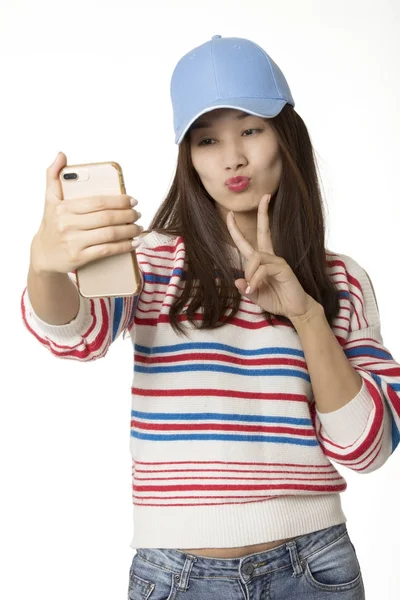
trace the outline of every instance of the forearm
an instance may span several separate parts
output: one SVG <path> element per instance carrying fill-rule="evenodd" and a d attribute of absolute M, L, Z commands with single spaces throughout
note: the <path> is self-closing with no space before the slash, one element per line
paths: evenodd
<path fill-rule="evenodd" d="M 307 315 L 301 318 L 293 318 L 292 322 L 300 338 L 311 380 L 312 387 L 317 410 L 321 413 L 328 413 L 339 409 L 352 400 L 361 389 L 362 379 L 350 363 L 335 336 L 326 319 L 323 308 L 320 304 L 316 303 Z"/>
<path fill-rule="evenodd" d="M 32 307 L 39 319 L 47 323 L 54 325 L 62 325 L 68 323 L 74 319 L 78 313 L 80 304 L 80 300 L 78 292 L 75 285 L 67 274 L 59 273 L 41 273 L 36 271 L 30 263 L 27 281 L 27 290 Z"/>

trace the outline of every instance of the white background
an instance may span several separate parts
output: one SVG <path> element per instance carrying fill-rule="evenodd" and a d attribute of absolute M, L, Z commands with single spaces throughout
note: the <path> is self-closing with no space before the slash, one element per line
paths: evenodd
<path fill-rule="evenodd" d="M 28 2 L 2 0 L 0 17 L 1 85 L 0 131 L 2 224 L 1 247 L 2 273 L 2 375 L 0 432 L 1 474 L 0 548 L 1 552 L 0 597 L 10 600 L 25 598 L 45 600 L 124 599 L 127 595 L 129 566 L 134 552 L 129 546 L 132 534 L 130 431 L 130 388 L 133 371 L 131 342 L 120 337 L 103 360 L 88 364 L 56 359 L 25 330 L 20 314 L 20 296 L 26 284 L 31 240 L 40 223 L 44 199 L 46 170 L 61 149 L 70 163 L 116 161 L 123 167 L 127 193 L 137 198 L 145 228 L 170 186 L 177 156 L 169 91 L 171 74 L 180 56 L 217 34 L 252 39 L 269 53 L 285 74 L 296 103 L 296 110 L 306 122 L 317 156 L 328 220 L 327 247 L 355 258 L 368 271 L 377 293 L 384 343 L 396 360 L 400 362 L 399 287 L 399 139 L 400 5 L 396 0 L 272 1 L 153 2 L 111 1 Z M 400 449 L 381 469 L 364 477 L 337 465 L 349 484 L 342 498 L 348 528 L 361 564 L 368 600 L 398 597 L 400 589 L 398 495 Z"/>

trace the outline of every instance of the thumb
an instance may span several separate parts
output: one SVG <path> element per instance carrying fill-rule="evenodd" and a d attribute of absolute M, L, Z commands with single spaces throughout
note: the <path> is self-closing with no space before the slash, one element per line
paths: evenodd
<path fill-rule="evenodd" d="M 63 200 L 63 195 L 62 188 L 59 176 L 60 170 L 67 165 L 67 157 L 63 152 L 59 152 L 53 162 L 48 168 L 46 172 L 46 195 L 49 199 L 54 198 L 54 199 Z"/>

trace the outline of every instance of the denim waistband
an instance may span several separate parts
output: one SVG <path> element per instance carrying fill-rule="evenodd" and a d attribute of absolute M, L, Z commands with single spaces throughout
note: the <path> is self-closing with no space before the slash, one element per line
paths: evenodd
<path fill-rule="evenodd" d="M 163 548 L 138 548 L 136 551 L 139 556 L 160 568 L 180 574 L 189 561 L 191 575 L 200 577 L 210 575 L 232 577 L 237 577 L 240 571 L 256 576 L 264 574 L 290 565 L 297 561 L 302 561 L 315 552 L 336 540 L 347 533 L 347 527 L 345 522 L 327 528 L 298 536 L 287 542 L 283 542 L 280 546 L 264 551 L 258 552 L 235 558 L 221 558 L 197 556 L 177 549 Z"/>

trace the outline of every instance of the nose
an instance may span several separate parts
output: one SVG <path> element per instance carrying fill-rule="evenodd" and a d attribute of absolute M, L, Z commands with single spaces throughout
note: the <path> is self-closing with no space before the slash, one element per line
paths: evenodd
<path fill-rule="evenodd" d="M 224 158 L 225 168 L 235 172 L 241 166 L 247 165 L 247 160 L 243 152 L 242 148 L 238 145 L 233 144 L 228 148 L 227 148 L 224 154 Z"/>

